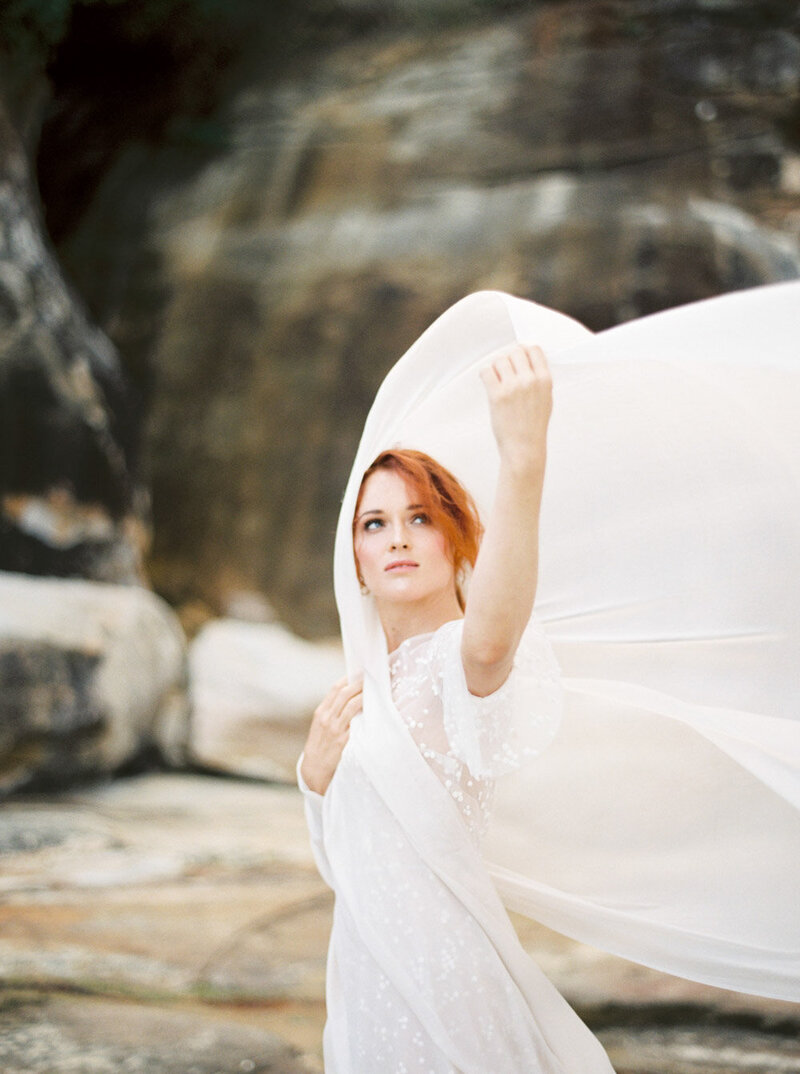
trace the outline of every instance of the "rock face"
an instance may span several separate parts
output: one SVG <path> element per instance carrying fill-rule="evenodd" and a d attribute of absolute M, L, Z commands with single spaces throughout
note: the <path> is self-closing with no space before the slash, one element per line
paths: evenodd
<path fill-rule="evenodd" d="M 188 732 L 188 707 L 185 694 L 185 644 L 181 628 L 167 606 L 145 588 L 118 586 L 72 580 L 36 579 L 14 574 L 0 574 L 0 794 L 25 788 L 67 783 L 72 779 L 111 772 L 140 755 L 155 750 L 173 765 L 185 761 Z"/>
<path fill-rule="evenodd" d="M 310 643 L 296 637 L 279 624 L 218 620 L 205 626 L 191 644 L 189 659 L 193 718 L 192 723 L 191 750 L 193 759 L 200 764 L 229 772 L 295 783 L 295 768 L 314 708 L 344 671 L 343 655 L 339 643 Z"/>
<path fill-rule="evenodd" d="M 155 377 L 147 439 L 156 535 L 151 567 L 158 588 L 176 602 L 197 595 L 219 610 L 236 587 L 266 591 L 284 620 L 303 633 L 325 635 L 335 628 L 330 578 L 332 534 L 338 503 L 366 410 L 386 369 L 440 311 L 470 290 L 498 287 L 556 306 L 596 329 L 670 305 L 798 274 L 800 222 L 800 36 L 790 8 L 758 3 L 552 3 L 458 24 L 455 4 L 380 5 L 347 1 L 340 10 L 387 16 L 382 28 L 351 41 L 292 55 L 291 74 L 259 69 L 260 40 L 231 80 L 227 100 L 193 142 L 186 131 L 159 147 L 124 146 L 80 221 L 59 245 L 61 253 L 99 318 L 127 356 Z M 408 19 L 391 23 L 402 7 Z"/>
<path fill-rule="evenodd" d="M 66 284 L 43 231 L 27 159 L 0 100 L 0 569 L 42 575 L 73 576 L 128 583 L 143 580 L 142 557 L 146 543 L 147 502 L 132 473 L 139 420 L 137 405 L 123 375 L 117 353 L 107 337 L 88 321 L 78 300 Z"/>

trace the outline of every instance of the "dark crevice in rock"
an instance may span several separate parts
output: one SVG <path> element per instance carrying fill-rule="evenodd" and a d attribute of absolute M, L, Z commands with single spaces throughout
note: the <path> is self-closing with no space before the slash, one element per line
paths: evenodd
<path fill-rule="evenodd" d="M 787 146 L 796 151 L 800 151 L 800 101 L 796 101 L 786 112 L 782 117 L 777 120 L 776 125 L 786 142 Z"/>
<path fill-rule="evenodd" d="M 18 356 L 7 352 L 0 367 L 0 405 L 3 411 L 0 440 L 0 488 L 18 493 L 42 493 L 60 482 L 68 485 L 75 496 L 84 502 L 101 502 L 107 505 L 113 517 L 120 518 L 131 505 L 130 467 L 126 461 L 126 452 L 133 465 L 136 447 L 132 440 L 136 407 L 134 401 L 121 399 L 120 386 L 106 378 L 101 388 L 105 401 L 113 402 L 116 413 L 115 430 L 120 436 L 119 447 L 114 439 L 103 436 L 97 424 L 91 425 L 64 405 L 63 387 L 59 390 L 51 369 L 32 363 L 28 349 L 20 347 Z M 99 387 L 103 378 L 101 373 L 97 378 Z"/>
<path fill-rule="evenodd" d="M 248 773 L 239 772 L 229 769 L 206 763 L 190 758 L 186 764 L 180 770 L 189 775 L 196 775 L 212 777 L 226 782 L 262 785 L 284 785 L 281 781 L 270 779 L 265 776 L 252 775 Z"/>
<path fill-rule="evenodd" d="M 683 1029 L 691 1027 L 705 1027 L 728 1028 L 785 1038 L 795 1041 L 800 1038 L 800 1013 L 797 1018 L 770 1015 L 747 1010 L 730 1011 L 715 1007 L 691 1003 L 648 1002 L 639 1004 L 605 1004 L 582 1008 L 582 1016 L 593 1029 L 597 1031 L 614 1027 L 635 1029 L 657 1027 L 675 1027 Z"/>
<path fill-rule="evenodd" d="M 137 570 L 135 557 L 123 554 L 117 533 L 104 540 L 79 540 L 67 547 L 55 547 L 48 541 L 22 531 L 0 515 L 0 563 L 7 569 L 39 577 L 92 578 L 97 581 L 117 582 L 121 576 L 134 577 Z"/>
<path fill-rule="evenodd" d="M 97 539 L 98 528 L 104 537 L 98 575 L 116 581 L 141 581 L 141 545 L 116 525 L 131 514 L 143 524 L 147 502 L 137 478 L 140 414 L 136 392 L 127 384 L 117 356 L 107 338 L 87 321 L 82 304 L 66 283 L 44 232 L 24 150 L 0 102 L 0 289 L 4 318 L 0 340 L 0 569 L 50 574 L 73 573 L 73 549 L 82 534 Z M 91 578 L 94 567 L 90 562 L 80 571 Z"/>
<path fill-rule="evenodd" d="M 0 797 L 8 801 L 39 794 L 49 795 L 67 789 L 79 793 L 107 783 L 112 778 L 119 779 L 149 774 L 173 772 L 174 768 L 156 744 L 142 742 L 128 760 L 109 769 L 98 761 L 87 763 L 86 754 L 98 754 L 101 737 L 107 733 L 107 725 L 104 720 L 101 724 L 66 733 L 60 736 L 54 734 L 28 735 L 3 756 L 0 765 Z M 191 773 L 193 767 L 180 764 L 180 771 Z"/>
<path fill-rule="evenodd" d="M 171 137 L 178 145 L 195 143 L 212 153 L 219 148 L 220 129 L 210 121 L 228 68 L 241 51 L 256 19 L 270 19 L 278 30 L 283 24 L 281 5 L 250 0 L 204 4 L 121 0 L 115 3 L 73 3 L 67 32 L 50 60 L 47 73 L 53 88 L 52 102 L 44 119 L 38 154 L 38 171 L 48 230 L 57 243 L 68 235 L 90 203 L 96 186 L 126 143 L 158 144 Z"/>

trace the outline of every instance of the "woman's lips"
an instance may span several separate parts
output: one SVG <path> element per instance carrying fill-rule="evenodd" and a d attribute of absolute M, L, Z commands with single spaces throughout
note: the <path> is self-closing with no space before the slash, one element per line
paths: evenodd
<path fill-rule="evenodd" d="M 384 568 L 385 572 L 396 571 L 394 570 L 416 568 L 418 565 L 415 561 L 403 560 L 401 561 L 395 561 L 389 564 Z"/>

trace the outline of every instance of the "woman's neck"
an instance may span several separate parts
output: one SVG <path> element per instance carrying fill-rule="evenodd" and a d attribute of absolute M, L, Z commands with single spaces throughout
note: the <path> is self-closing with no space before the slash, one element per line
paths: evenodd
<path fill-rule="evenodd" d="M 385 602 L 378 605 L 378 613 L 386 637 L 388 652 L 392 652 L 407 639 L 422 634 L 434 632 L 445 623 L 455 619 L 463 618 L 463 612 L 454 592 L 428 601 L 408 604 L 396 602 Z"/>

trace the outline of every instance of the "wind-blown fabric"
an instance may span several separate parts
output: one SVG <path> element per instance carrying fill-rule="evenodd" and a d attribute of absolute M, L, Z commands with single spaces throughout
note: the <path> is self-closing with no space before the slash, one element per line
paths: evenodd
<path fill-rule="evenodd" d="M 359 846 L 358 817 L 346 817 L 339 792 L 355 767 L 419 856 L 503 950 L 513 950 L 485 873 L 448 810 L 431 806 L 442 790 L 399 721 L 390 694 L 385 640 L 371 602 L 359 590 L 352 554 L 351 522 L 362 473 L 378 453 L 389 446 L 415 447 L 436 457 L 470 489 L 483 514 L 490 509 L 498 461 L 479 371 L 493 351 L 516 340 L 543 346 L 554 374 L 554 404 L 542 514 L 536 611 L 564 672 L 565 714 L 557 738 L 536 760 L 498 781 L 493 819 L 481 845 L 483 860 L 505 904 L 569 935 L 650 966 L 719 986 L 800 1001 L 800 338 L 800 282 L 728 295 L 650 317 L 595 335 L 564 315 L 501 293 L 485 291 L 462 300 L 434 323 L 388 374 L 371 410 L 344 497 L 335 550 L 335 587 L 349 674 L 365 674 L 364 707 L 322 806 L 319 839 L 333 871 L 338 904 L 358 906 L 358 863 L 386 848 Z M 387 941 L 377 930 L 367 940 L 380 952 Z M 473 1070 L 465 1056 L 451 1059 L 457 1069 Z M 588 1062 L 580 1070 L 608 1069 Z"/>

